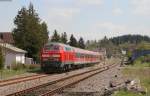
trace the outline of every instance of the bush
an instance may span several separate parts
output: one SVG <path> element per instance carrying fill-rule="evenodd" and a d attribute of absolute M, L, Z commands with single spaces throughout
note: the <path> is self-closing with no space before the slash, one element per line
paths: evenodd
<path fill-rule="evenodd" d="M 27 68 L 26 67 L 24 64 L 20 63 L 13 63 L 11 67 L 13 70 L 19 70 Z"/>
<path fill-rule="evenodd" d="M 150 54 L 148 55 L 146 55 L 143 61 L 144 62 L 148 62 L 146 63 L 150 62 Z"/>
<path fill-rule="evenodd" d="M 12 70 L 24 70 L 22 69 L 32 70 L 38 68 L 40 68 L 40 65 L 38 64 L 25 64 L 13 62 L 11 66 Z"/>
<path fill-rule="evenodd" d="M 131 51 L 127 51 L 127 54 L 126 55 L 128 58 L 132 56 L 132 52 Z"/>
<path fill-rule="evenodd" d="M 29 64 L 27 65 L 26 65 L 28 69 L 35 69 L 41 67 L 39 65 L 35 64 Z"/>

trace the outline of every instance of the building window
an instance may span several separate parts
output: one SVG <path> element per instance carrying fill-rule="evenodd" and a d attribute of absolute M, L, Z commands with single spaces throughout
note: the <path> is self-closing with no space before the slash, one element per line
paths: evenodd
<path fill-rule="evenodd" d="M 3 39 L 3 34 L 0 34 L 0 38 Z"/>

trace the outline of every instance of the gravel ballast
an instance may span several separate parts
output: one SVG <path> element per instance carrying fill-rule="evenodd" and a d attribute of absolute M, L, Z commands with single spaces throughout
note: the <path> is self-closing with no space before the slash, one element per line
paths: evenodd
<path fill-rule="evenodd" d="M 22 82 L 15 84 L 10 85 L 2 87 L 0 87 L 0 96 L 3 96 L 16 92 L 26 89 L 31 88 L 35 86 L 36 86 L 49 82 L 55 81 L 63 77 L 67 77 L 72 75 L 75 74 L 87 71 L 92 69 L 95 68 L 102 66 L 103 66 L 104 62 L 101 62 L 101 63 L 94 66 L 88 67 L 87 67 L 80 69 L 69 72 L 58 74 L 52 74 L 54 75 L 50 74 L 48 77 L 44 77 L 39 79 L 28 81 Z M 93 88 L 89 86 L 91 86 L 95 87 L 96 86 L 94 84 L 90 83 L 88 83 L 88 80 L 90 79 L 89 77 L 89 79 L 88 79 L 83 82 L 86 82 L 82 84 L 82 82 L 78 84 L 80 85 L 78 86 L 81 86 L 81 89 L 80 87 L 74 88 L 71 89 L 79 89 L 81 91 L 75 90 L 75 92 L 87 92 L 85 91 L 94 92 L 95 94 L 95 89 L 91 89 Z M 91 78 L 94 78 L 94 82 L 93 79 L 90 80 L 89 82 L 93 82 L 97 83 L 95 82 L 99 80 L 100 79 L 105 81 L 103 82 L 108 82 L 104 80 L 107 79 L 108 76 L 106 75 L 104 75 L 105 79 L 104 79 L 100 76 L 96 75 L 92 77 Z M 118 63 L 118 60 L 116 59 L 108 59 L 110 60 L 106 60 L 105 64 L 112 64 L 117 61 Z M 100 82 L 100 83 L 95 84 L 98 85 L 96 88 L 99 88 L 102 84 L 104 87 L 103 83 Z M 63 96 L 67 96 L 66 95 L 65 91 L 64 89 L 64 93 L 65 95 Z M 59 95 L 63 95 L 61 94 L 56 94 Z M 74 90 L 72 90 L 73 93 Z M 96 78 L 97 77 L 99 78 Z M 70 91 L 70 88 L 69 89 Z M 91 91 L 92 90 L 94 91 Z"/>
<path fill-rule="evenodd" d="M 3 96 L 16 92 L 26 89 L 31 88 L 35 86 L 36 86 L 49 82 L 55 81 L 63 77 L 63 78 L 76 74 L 90 70 L 94 68 L 95 68 L 99 67 L 103 65 L 103 63 L 101 63 L 94 66 L 88 67 L 87 67 L 80 69 L 64 73 L 58 74 L 57 73 L 53 74 L 49 74 L 49 76 L 33 80 L 23 82 L 19 82 L 15 84 L 8 85 L 6 86 L 0 87 L 0 96 Z"/>
<path fill-rule="evenodd" d="M 102 96 L 104 95 L 104 91 L 105 93 L 107 88 L 108 89 L 110 86 L 110 82 L 114 81 L 119 83 L 124 82 L 125 79 L 123 77 L 121 73 L 121 69 L 119 65 L 117 65 L 117 66 L 113 68 L 98 74 L 91 77 L 81 82 L 79 82 L 79 83 L 68 88 L 64 89 L 62 93 L 56 94 L 53 96 Z M 107 96 L 106 94 L 105 96 Z"/>

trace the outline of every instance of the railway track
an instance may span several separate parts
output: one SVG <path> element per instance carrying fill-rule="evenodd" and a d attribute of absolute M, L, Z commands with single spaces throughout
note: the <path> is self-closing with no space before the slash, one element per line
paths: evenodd
<path fill-rule="evenodd" d="M 28 81 L 37 79 L 48 76 L 49 75 L 43 74 L 38 74 L 34 75 L 26 76 L 22 77 L 14 78 L 6 80 L 1 80 L 0 83 L 0 87 L 6 86 L 9 85 L 18 83 Z"/>
<path fill-rule="evenodd" d="M 67 77 L 59 79 L 55 81 L 50 82 L 37 86 L 27 89 L 14 93 L 7 95 L 8 96 L 50 96 L 58 92 L 60 92 L 65 88 L 72 85 L 77 83 L 94 75 L 109 69 L 112 67 L 116 66 L 118 64 L 111 64 L 113 65 L 106 66 L 99 68 L 98 68 L 88 71 L 77 74 Z"/>

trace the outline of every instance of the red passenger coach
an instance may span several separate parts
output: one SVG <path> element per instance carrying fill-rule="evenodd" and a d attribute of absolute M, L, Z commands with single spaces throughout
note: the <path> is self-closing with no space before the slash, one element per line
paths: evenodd
<path fill-rule="evenodd" d="M 102 56 L 103 55 L 97 52 L 94 52 L 78 48 L 69 46 L 70 45 L 67 45 L 59 43 L 55 43 L 51 42 L 52 43 L 47 43 L 43 48 L 41 52 L 41 66 L 42 70 L 47 71 L 47 72 L 52 71 L 65 70 L 72 69 L 78 67 L 83 67 L 83 66 L 92 64 L 99 63 L 101 59 Z"/>

